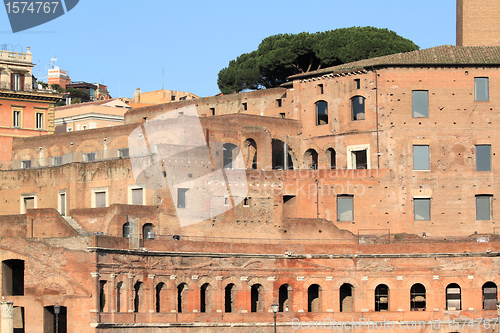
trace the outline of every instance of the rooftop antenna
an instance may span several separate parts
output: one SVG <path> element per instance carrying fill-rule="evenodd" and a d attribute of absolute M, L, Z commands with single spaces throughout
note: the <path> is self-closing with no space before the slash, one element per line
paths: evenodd
<path fill-rule="evenodd" d="M 53 57 L 55 58 L 51 58 L 51 62 L 50 63 L 51 69 L 55 69 L 54 68 L 56 64 L 57 60 L 56 56 Z"/>

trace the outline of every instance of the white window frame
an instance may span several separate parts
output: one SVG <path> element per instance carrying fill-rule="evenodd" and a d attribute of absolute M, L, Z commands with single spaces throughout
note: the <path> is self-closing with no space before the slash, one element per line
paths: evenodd
<path fill-rule="evenodd" d="M 356 145 L 348 146 L 347 149 L 347 168 L 350 169 L 356 169 L 356 161 L 354 156 L 353 158 L 353 152 L 366 150 L 367 158 L 367 169 L 371 169 L 370 146 L 370 144 L 364 144 L 362 145 Z"/>
<path fill-rule="evenodd" d="M 133 204 L 133 190 L 138 189 L 142 189 L 142 205 L 146 205 L 146 190 L 144 185 L 138 184 L 140 185 L 129 185 L 128 188 L 128 204 L 131 205 Z"/>
<path fill-rule="evenodd" d="M 91 193 L 91 208 L 97 208 L 96 205 L 96 193 L 105 192 L 106 198 L 106 203 L 105 207 L 109 207 L 109 196 L 108 187 L 102 187 L 98 188 L 92 188 Z"/>
<path fill-rule="evenodd" d="M 34 209 L 38 208 L 37 207 L 37 193 L 29 193 L 25 194 L 21 194 L 20 197 L 20 214 L 26 214 L 27 212 L 26 206 L 25 203 L 25 198 L 28 198 L 33 197 L 34 199 Z"/>

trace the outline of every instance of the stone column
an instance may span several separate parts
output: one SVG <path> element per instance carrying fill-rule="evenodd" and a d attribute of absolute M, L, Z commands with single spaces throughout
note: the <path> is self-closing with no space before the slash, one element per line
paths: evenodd
<path fill-rule="evenodd" d="M 13 302 L 11 301 L 2 301 L 0 302 L 1 314 L 1 332 L 4 333 L 13 333 L 14 328 L 13 309 Z"/>
<path fill-rule="evenodd" d="M 150 274 L 149 276 L 148 274 L 149 282 L 149 288 L 150 292 L 149 293 L 148 292 L 150 301 L 149 302 L 149 313 L 155 313 L 156 307 L 155 300 L 156 302 L 156 290 L 154 282 L 155 275 L 154 274 Z"/>
<path fill-rule="evenodd" d="M 94 286 L 94 304 L 93 308 L 91 308 L 90 312 L 98 313 L 100 308 L 100 288 L 99 273 L 95 272 L 91 273 L 89 274 L 91 274 L 92 282 Z"/>
<path fill-rule="evenodd" d="M 134 278 L 135 276 L 132 274 L 128 274 L 127 293 L 127 303 L 126 301 L 127 312 L 132 313 L 134 312 L 134 284 L 133 286 Z"/>
<path fill-rule="evenodd" d="M 116 279 L 117 275 L 113 273 L 114 274 L 110 274 L 110 280 L 108 286 L 108 301 L 107 299 L 108 307 L 108 312 L 116 312 L 116 303 L 117 299 L 116 288 Z"/>

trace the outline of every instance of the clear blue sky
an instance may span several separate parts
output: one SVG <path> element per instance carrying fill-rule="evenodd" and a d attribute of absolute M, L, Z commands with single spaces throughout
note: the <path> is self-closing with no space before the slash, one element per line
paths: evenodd
<path fill-rule="evenodd" d="M 57 56 L 57 66 L 68 71 L 72 80 L 107 84 L 112 97 L 132 97 L 136 88 L 140 87 L 143 92 L 162 89 L 162 70 L 165 70 L 164 89 L 188 91 L 200 96 L 210 96 L 218 93 L 217 76 L 219 71 L 240 54 L 255 50 L 264 37 L 281 33 L 316 32 L 354 26 L 371 26 L 393 30 L 400 35 L 413 41 L 422 48 L 455 43 L 456 0 L 317 0 L 299 1 L 293 0 L 219 1 L 121 0 L 81 0 L 76 7 L 64 15 L 50 22 L 22 32 L 12 34 L 5 8 L 0 8 L 0 44 L 18 45 L 16 51 L 30 47 L 35 65 L 33 73 L 37 77 L 46 76 L 48 65 L 52 57 Z"/>

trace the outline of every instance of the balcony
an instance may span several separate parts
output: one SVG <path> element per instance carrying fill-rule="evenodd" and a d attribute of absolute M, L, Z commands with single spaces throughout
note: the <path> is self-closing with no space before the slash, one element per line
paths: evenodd
<path fill-rule="evenodd" d="M 25 64 L 32 64 L 32 54 L 30 53 L 22 53 L 3 50 L 1 50 L 0 53 L 0 62 L 7 62 Z"/>

